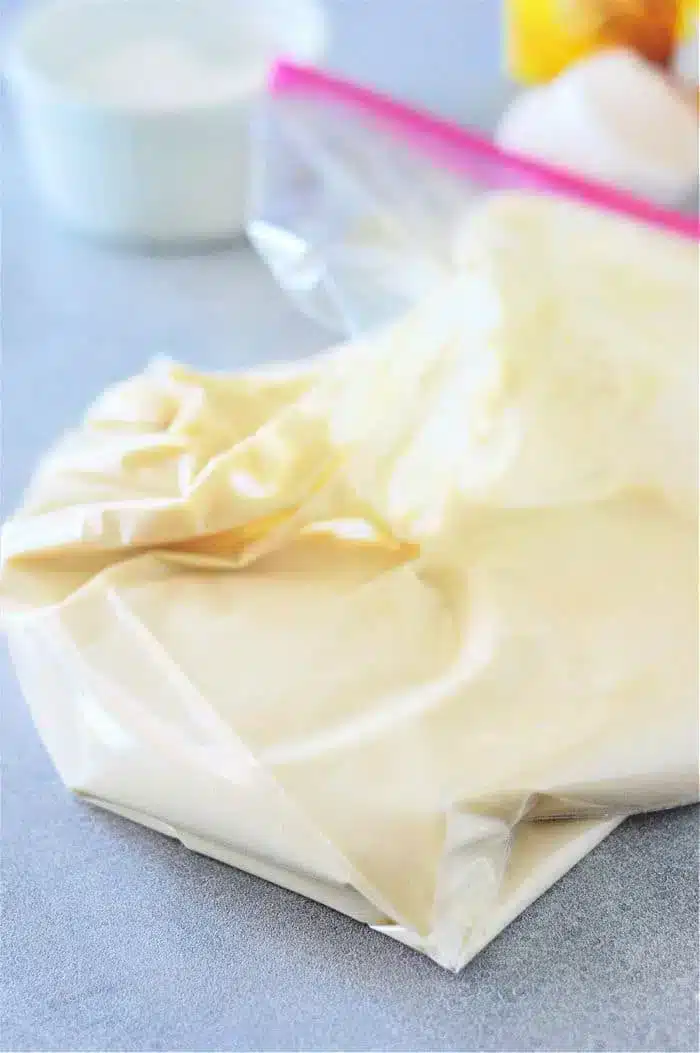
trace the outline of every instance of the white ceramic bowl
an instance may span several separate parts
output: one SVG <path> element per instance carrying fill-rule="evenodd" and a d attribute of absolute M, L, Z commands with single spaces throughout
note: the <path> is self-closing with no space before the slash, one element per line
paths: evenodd
<path fill-rule="evenodd" d="M 326 47 L 326 23 L 318 0 L 55 0 L 35 8 L 22 21 L 8 53 L 7 75 L 17 102 L 30 163 L 43 196 L 61 221 L 90 235 L 128 243 L 175 243 L 229 239 L 243 230 L 248 174 L 248 130 L 251 107 L 262 92 L 271 62 L 281 54 L 302 62 L 319 62 Z"/>

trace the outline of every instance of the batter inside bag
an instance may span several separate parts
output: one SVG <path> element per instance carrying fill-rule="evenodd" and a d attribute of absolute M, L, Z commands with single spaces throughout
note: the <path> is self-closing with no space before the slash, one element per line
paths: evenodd
<path fill-rule="evenodd" d="M 514 914 L 501 898 L 517 859 L 521 882 L 559 856 L 536 820 L 564 817 L 599 821 L 600 836 L 626 812 L 684 804 L 697 798 L 698 686 L 698 247 L 674 237 L 566 202 L 509 192 L 491 197 L 469 216 L 454 246 L 458 272 L 397 325 L 300 366 L 220 378 L 161 363 L 106 394 L 40 467 L 22 510 L 3 530 L 2 602 L 9 634 L 53 631 L 75 676 L 118 687 L 131 708 L 144 693 L 129 665 L 129 640 L 150 652 L 199 702 L 201 713 L 154 688 L 152 714 L 171 735 L 181 730 L 232 779 L 216 743 L 230 733 L 343 864 L 346 879 L 378 912 L 376 923 L 456 969 Z M 55 744 L 43 732 L 69 785 L 96 795 L 104 775 L 88 751 Z M 521 907 L 575 860 L 570 859 L 519 900 Z"/>

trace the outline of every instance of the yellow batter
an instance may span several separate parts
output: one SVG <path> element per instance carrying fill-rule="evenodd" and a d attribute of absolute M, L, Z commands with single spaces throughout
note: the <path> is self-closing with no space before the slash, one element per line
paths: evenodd
<path fill-rule="evenodd" d="M 296 367 L 232 376 L 206 376 L 164 362 L 107 393 L 40 467 L 22 510 L 3 530 L 2 602 L 11 639 L 56 654 L 53 667 L 19 663 L 41 729 L 65 779 L 74 789 L 184 825 L 189 805 L 157 777 L 159 748 L 186 783 L 190 766 L 231 784 L 252 819 L 248 838 L 312 871 L 332 870 L 443 964 L 459 965 L 495 909 L 517 823 L 552 816 L 602 817 L 689 801 L 697 795 L 698 607 L 698 252 L 693 244 L 564 202 L 510 193 L 494 196 L 466 220 L 455 245 L 456 276 L 387 331 Z M 284 823 L 252 790 L 259 775 L 290 809 Z M 66 683 L 65 710 L 43 699 Z M 216 811 L 202 782 L 200 816 Z M 319 843 L 305 855 L 302 827 Z"/>

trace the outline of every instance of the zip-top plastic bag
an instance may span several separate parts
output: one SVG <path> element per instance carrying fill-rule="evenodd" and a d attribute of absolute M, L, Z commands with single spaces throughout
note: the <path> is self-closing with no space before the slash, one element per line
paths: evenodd
<path fill-rule="evenodd" d="M 487 194 L 506 189 L 560 195 L 696 241 L 700 235 L 698 217 L 671 212 L 608 186 L 597 185 L 504 151 L 478 135 L 415 110 L 368 89 L 312 69 L 281 62 L 273 75 L 270 100 L 253 128 L 256 139 L 249 237 L 280 283 L 306 313 L 343 335 L 362 333 L 399 315 L 441 282 L 460 265 L 463 228 L 474 205 Z"/>
<path fill-rule="evenodd" d="M 422 951 L 447 968 L 458 969 L 630 812 L 686 803 L 697 798 L 697 250 L 694 223 L 503 156 L 477 140 L 318 74 L 287 69 L 278 73 L 255 176 L 258 200 L 250 232 L 284 285 L 327 323 L 362 335 L 313 360 L 275 369 L 212 377 L 163 362 L 108 392 L 41 463 L 22 509 L 4 528 L 0 599 L 10 644 L 35 721 L 66 784 L 85 798 L 183 840 L 184 844 L 318 899 Z M 432 134 L 409 142 L 405 124 Z"/>

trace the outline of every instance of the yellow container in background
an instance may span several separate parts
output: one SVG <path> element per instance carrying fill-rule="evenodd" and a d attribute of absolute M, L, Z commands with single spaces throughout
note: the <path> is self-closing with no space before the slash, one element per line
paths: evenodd
<path fill-rule="evenodd" d="M 539 83 L 552 79 L 567 66 L 588 54 L 604 47 L 625 46 L 633 48 L 650 60 L 665 66 L 671 61 L 679 40 L 690 30 L 693 15 L 698 9 L 698 0 L 504 0 L 506 53 L 509 72 L 516 80 L 527 83 Z"/>

